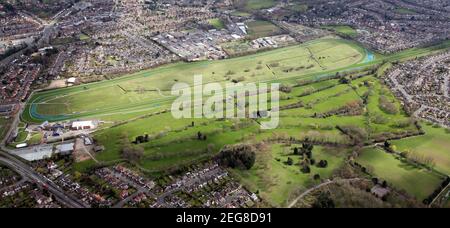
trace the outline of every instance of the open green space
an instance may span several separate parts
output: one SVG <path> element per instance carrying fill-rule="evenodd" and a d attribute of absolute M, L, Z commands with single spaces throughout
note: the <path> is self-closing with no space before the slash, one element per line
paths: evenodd
<path fill-rule="evenodd" d="M 26 141 L 24 140 L 26 140 L 28 136 L 28 132 L 24 130 L 26 129 L 23 128 L 19 128 L 18 134 L 15 140 L 16 143 L 22 143 Z"/>
<path fill-rule="evenodd" d="M 30 137 L 27 142 L 29 146 L 30 145 L 37 145 L 41 143 L 43 136 L 43 134 L 41 133 L 33 133 Z"/>
<path fill-rule="evenodd" d="M 219 18 L 213 18 L 215 19 L 211 19 L 208 21 L 210 25 L 211 25 L 216 29 L 220 30 L 225 28 L 225 25 L 223 21 Z"/>
<path fill-rule="evenodd" d="M 257 10 L 270 8 L 275 6 L 276 5 L 276 1 L 274 0 L 242 0 L 245 1 L 245 8 L 248 10 Z"/>
<path fill-rule="evenodd" d="M 193 85 L 193 75 L 203 75 L 203 83 L 218 82 L 223 85 L 234 80 L 239 80 L 243 82 L 255 82 L 276 81 L 294 78 L 298 79 L 309 78 L 328 73 L 360 63 L 365 58 L 363 49 L 351 42 L 338 39 L 322 39 L 296 46 L 274 50 L 253 55 L 220 61 L 209 61 L 193 63 L 178 63 L 125 76 L 117 79 L 68 88 L 37 93 L 31 98 L 23 115 L 24 120 L 30 122 L 41 122 L 45 120 L 51 121 L 90 117 L 106 118 L 115 115 L 129 118 L 133 113 L 140 114 L 144 112 L 150 113 L 169 108 L 174 98 L 169 92 L 175 83 L 182 82 Z M 313 59 L 321 57 L 319 61 Z"/>
<path fill-rule="evenodd" d="M 294 3 L 294 5 L 290 6 L 289 5 L 289 9 L 294 11 L 297 12 L 303 13 L 307 11 L 308 11 L 309 7 L 307 4 L 299 3 Z"/>
<path fill-rule="evenodd" d="M 401 14 L 410 15 L 417 14 L 414 10 L 406 8 L 397 8 L 396 7 L 395 12 Z"/>
<path fill-rule="evenodd" d="M 322 28 L 327 29 L 334 31 L 339 34 L 342 34 L 346 36 L 352 37 L 356 37 L 358 35 L 357 31 L 353 28 L 349 26 L 345 25 L 337 25 L 335 26 L 322 26 Z"/>
<path fill-rule="evenodd" d="M 450 41 L 432 47 L 411 49 L 388 56 L 379 56 L 371 62 L 361 62 L 366 53 L 363 48 L 351 42 L 338 39 L 320 39 L 300 45 L 270 51 L 248 56 L 220 61 L 209 61 L 193 63 L 178 63 L 136 73 L 111 80 L 68 88 L 36 93 L 30 99 L 22 117 L 25 122 L 42 122 L 46 120 L 52 121 L 82 118 L 98 118 L 114 121 L 125 120 L 170 108 L 170 103 L 174 100 L 169 91 L 174 84 L 178 82 L 193 83 L 193 75 L 203 75 L 203 83 L 216 82 L 224 83 L 239 79 L 243 82 L 285 82 L 294 84 L 299 80 L 314 80 L 325 77 L 334 76 L 336 72 L 359 69 L 387 61 L 393 61 L 406 59 L 424 55 L 450 47 Z M 313 60 L 310 51 L 317 57 L 325 57 L 318 62 Z M 278 64 L 278 67 L 266 68 L 272 64 Z"/>
<path fill-rule="evenodd" d="M 106 147 L 105 151 L 100 153 L 96 156 L 99 161 L 108 163 L 121 159 L 122 143 L 124 136 L 130 143 L 138 136 L 148 134 L 150 138 L 150 142 L 143 144 L 144 156 L 139 163 L 140 167 L 150 172 L 154 173 L 193 162 L 199 159 L 211 157 L 215 154 L 225 145 L 234 144 L 243 142 L 258 143 L 266 140 L 292 137 L 299 140 L 309 139 L 318 143 L 326 143 L 348 145 L 353 143 L 347 135 L 338 130 L 337 126 L 351 126 L 370 132 L 371 126 L 367 121 L 368 117 L 367 112 L 352 115 L 342 114 L 334 114 L 325 118 L 316 116 L 346 107 L 351 102 L 363 102 L 356 91 L 363 90 L 366 86 L 364 81 L 378 81 L 372 76 L 367 76 L 353 81 L 356 85 L 339 84 L 335 79 L 313 83 L 302 86 L 294 87 L 288 95 L 291 99 L 281 101 L 281 106 L 301 102 L 306 106 L 286 109 L 280 112 L 280 123 L 278 128 L 270 131 L 260 131 L 259 126 L 252 120 L 239 121 L 207 119 L 174 119 L 169 112 L 157 114 L 115 127 L 103 129 L 94 134 L 97 141 Z M 407 131 L 413 132 L 417 131 L 412 124 L 403 126 L 388 126 L 395 123 L 394 119 L 386 121 L 383 130 L 395 134 Z M 207 140 L 197 140 L 198 131 L 207 136 Z M 307 91 L 309 87 L 315 90 L 308 95 L 300 95 L 302 91 Z M 375 85 L 372 94 L 381 93 Z M 87 162 L 82 167 L 87 167 L 93 163 Z M 369 136 L 368 140 L 373 138 Z"/>
<path fill-rule="evenodd" d="M 249 12 L 238 11 L 234 11 L 230 14 L 234 16 L 245 17 L 249 17 L 253 14 L 247 13 Z"/>
<path fill-rule="evenodd" d="M 85 34 L 81 34 L 80 36 L 79 34 L 79 39 L 82 41 L 88 40 L 91 38 L 89 36 Z"/>
<path fill-rule="evenodd" d="M 433 158 L 434 163 L 436 164 L 435 169 L 440 172 L 450 175 L 450 131 L 440 128 L 436 128 L 427 124 L 423 124 L 423 130 L 425 131 L 425 135 L 400 140 L 392 141 L 392 143 L 396 148 L 397 152 L 408 152 L 418 154 L 424 156 Z"/>
<path fill-rule="evenodd" d="M 361 164 L 370 170 L 373 175 L 386 181 L 390 184 L 399 189 L 403 189 L 416 198 L 421 201 L 429 196 L 442 182 L 442 178 L 428 171 L 419 169 L 409 164 L 402 161 L 398 158 L 379 149 L 373 148 L 365 149 L 357 160 Z"/>
<path fill-rule="evenodd" d="M 248 34 L 253 38 L 266 37 L 275 35 L 281 33 L 281 29 L 279 27 L 268 21 L 258 20 L 254 21 L 253 21 L 246 23 L 246 24 L 248 28 Z"/>
<path fill-rule="evenodd" d="M 318 183 L 313 179 L 314 175 L 319 174 L 321 178 L 325 179 L 330 177 L 334 171 L 342 165 L 346 152 L 345 150 L 340 150 L 335 148 L 331 149 L 326 147 L 316 146 L 313 151 L 313 157 L 316 161 L 325 160 L 329 163 L 326 168 L 319 168 L 313 164 L 311 167 L 311 172 L 306 174 L 301 172 L 300 167 L 300 156 L 292 154 L 294 147 L 298 147 L 301 145 L 295 145 L 287 146 L 280 144 L 275 144 L 265 151 L 258 151 L 256 164 L 250 171 L 237 171 L 233 172 L 244 185 L 254 192 L 259 192 L 259 195 L 267 202 L 276 207 L 282 207 L 287 205 L 289 196 L 292 196 L 299 191 L 304 190 Z M 292 165 L 286 164 L 288 157 L 294 160 Z"/>

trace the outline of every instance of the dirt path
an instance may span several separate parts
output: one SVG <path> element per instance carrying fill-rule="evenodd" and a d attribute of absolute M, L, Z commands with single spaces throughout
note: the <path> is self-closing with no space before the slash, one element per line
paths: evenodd
<path fill-rule="evenodd" d="M 293 207 L 303 198 L 312 192 L 321 188 L 335 183 L 344 182 L 349 182 L 363 180 L 360 178 L 353 178 L 353 179 L 335 180 L 331 181 L 329 180 L 314 187 L 309 189 L 303 193 L 291 202 L 288 206 L 288 208 L 292 208 Z"/>

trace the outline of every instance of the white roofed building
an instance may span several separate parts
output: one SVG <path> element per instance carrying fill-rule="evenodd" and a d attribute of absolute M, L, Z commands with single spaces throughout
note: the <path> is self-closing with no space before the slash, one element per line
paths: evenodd
<path fill-rule="evenodd" d="M 76 122 L 72 122 L 71 129 L 74 130 L 81 130 L 94 129 L 98 126 L 97 125 L 94 121 L 74 121 Z"/>

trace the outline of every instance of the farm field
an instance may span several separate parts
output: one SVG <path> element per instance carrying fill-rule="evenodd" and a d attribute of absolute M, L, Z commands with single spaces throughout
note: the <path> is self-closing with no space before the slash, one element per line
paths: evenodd
<path fill-rule="evenodd" d="M 385 180 L 397 188 L 406 190 L 411 195 L 421 201 L 426 198 L 439 186 L 442 181 L 442 179 L 434 174 L 424 170 L 420 170 L 415 167 L 403 162 L 394 156 L 376 148 L 368 148 L 370 149 L 365 149 L 357 160 L 361 164 L 369 169 L 375 176 Z"/>
<path fill-rule="evenodd" d="M 139 114 L 146 111 L 151 113 L 163 110 L 169 107 L 170 103 L 175 98 L 170 95 L 170 88 L 177 82 L 184 82 L 192 85 L 194 75 L 203 75 L 203 83 L 216 82 L 223 84 L 239 79 L 244 82 L 253 82 L 276 81 L 294 78 L 298 79 L 305 78 L 311 78 L 321 74 L 331 73 L 344 67 L 349 67 L 360 62 L 365 58 L 363 49 L 353 43 L 338 39 L 322 39 L 300 45 L 257 54 L 249 56 L 219 61 L 209 61 L 194 63 L 179 63 L 133 74 L 112 80 L 80 86 L 38 93 L 31 98 L 23 117 L 28 122 L 41 122 L 48 119 L 53 121 L 87 117 L 94 117 L 105 118 L 112 115 L 129 115 L 134 113 Z M 309 50 L 315 55 L 325 57 L 318 62 L 312 60 Z M 296 69 L 290 71 L 291 67 Z M 275 66 L 269 69 L 270 65 Z M 95 101 L 91 97 L 96 97 Z"/>
<path fill-rule="evenodd" d="M 442 128 L 435 128 L 432 126 L 423 123 L 423 130 L 425 131 L 425 135 L 400 140 L 392 141 L 392 146 L 393 144 L 398 152 L 408 152 L 415 153 L 432 158 L 436 164 L 435 168 L 436 170 L 445 174 L 450 175 L 450 133 Z"/>

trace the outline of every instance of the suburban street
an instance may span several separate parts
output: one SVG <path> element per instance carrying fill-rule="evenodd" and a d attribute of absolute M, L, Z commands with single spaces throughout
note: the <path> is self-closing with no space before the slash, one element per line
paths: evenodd
<path fill-rule="evenodd" d="M 53 194 L 58 201 L 64 204 L 64 206 L 71 208 L 84 208 L 89 206 L 82 203 L 77 199 L 67 194 L 54 183 L 43 176 L 37 173 L 31 168 L 26 164 L 22 162 L 14 157 L 3 151 L 3 145 L 0 151 L 0 163 L 4 164 L 23 177 L 28 179 L 33 182 L 46 189 Z"/>

